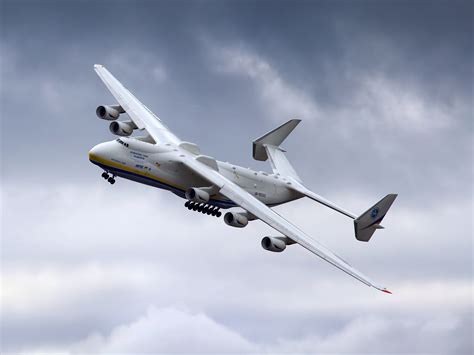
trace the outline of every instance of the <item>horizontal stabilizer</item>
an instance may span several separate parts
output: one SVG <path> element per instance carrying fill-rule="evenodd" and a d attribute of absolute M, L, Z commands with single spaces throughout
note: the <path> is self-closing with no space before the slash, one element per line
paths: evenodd
<path fill-rule="evenodd" d="M 320 196 L 315 193 L 311 191 L 302 184 L 297 181 L 292 180 L 291 182 L 292 184 L 288 187 L 321 204 L 334 210 L 353 219 L 357 218 L 357 215 L 343 208 L 321 196 Z"/>
<path fill-rule="evenodd" d="M 374 233 L 376 229 L 383 229 L 383 226 L 380 225 L 387 212 L 396 198 L 398 194 L 389 194 L 365 212 L 360 216 L 354 220 L 356 240 L 368 242 L 371 238 Z"/>

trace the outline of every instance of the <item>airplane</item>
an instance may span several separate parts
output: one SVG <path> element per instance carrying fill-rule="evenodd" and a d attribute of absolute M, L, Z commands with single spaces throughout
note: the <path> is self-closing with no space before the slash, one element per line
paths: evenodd
<path fill-rule="evenodd" d="M 102 177 L 112 184 L 119 177 L 169 191 L 186 200 L 185 205 L 188 209 L 217 217 L 221 216 L 220 209 L 234 208 L 223 216 L 224 222 L 231 227 L 243 228 L 251 221 L 260 220 L 276 230 L 280 235 L 262 237 L 261 246 L 267 251 L 282 252 L 290 245 L 298 244 L 366 285 L 387 293 L 391 292 L 371 280 L 334 253 L 284 218 L 271 208 L 303 197 L 307 197 L 348 217 L 353 220 L 356 240 L 368 242 L 376 230 L 385 228 L 380 224 L 398 194 L 388 194 L 364 213 L 357 215 L 314 193 L 306 187 L 286 157 L 285 151 L 279 146 L 302 120 L 292 119 L 253 141 L 253 158 L 259 161 L 269 160 L 273 173 L 261 172 L 220 161 L 202 153 L 197 145 L 180 139 L 150 110 L 127 89 L 102 65 L 96 64 L 93 68 L 118 103 L 113 105 L 102 105 L 97 107 L 96 114 L 101 119 L 111 121 L 109 129 L 118 139 L 98 144 L 89 151 L 89 160 L 103 170 Z M 126 113 L 130 120 L 118 120 L 121 115 Z M 141 131 L 145 135 L 131 136 L 135 131 Z"/>

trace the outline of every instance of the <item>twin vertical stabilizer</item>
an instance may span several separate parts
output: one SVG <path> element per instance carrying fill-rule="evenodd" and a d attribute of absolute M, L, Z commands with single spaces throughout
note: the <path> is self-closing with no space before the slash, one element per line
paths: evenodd
<path fill-rule="evenodd" d="M 279 146 L 302 120 L 297 119 L 293 119 L 257 139 L 253 143 L 253 156 L 255 160 L 264 161 L 269 159 L 274 173 L 293 178 L 297 181 L 301 180 L 286 157 L 283 149 Z"/>

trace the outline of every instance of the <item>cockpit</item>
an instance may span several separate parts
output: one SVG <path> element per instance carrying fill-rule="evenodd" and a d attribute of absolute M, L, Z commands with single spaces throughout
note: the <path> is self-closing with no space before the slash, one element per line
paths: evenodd
<path fill-rule="evenodd" d="M 119 138 L 115 140 L 117 141 L 117 142 L 122 145 L 128 148 L 129 146 L 129 144 L 123 141 L 123 140 Z"/>

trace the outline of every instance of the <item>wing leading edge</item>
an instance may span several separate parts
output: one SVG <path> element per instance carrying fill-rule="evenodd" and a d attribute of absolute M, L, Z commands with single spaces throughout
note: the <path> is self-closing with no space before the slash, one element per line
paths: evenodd
<path fill-rule="evenodd" d="M 154 114 L 143 104 L 127 89 L 103 66 L 97 63 L 94 67 L 95 71 L 118 102 L 130 117 L 135 124 L 140 129 L 146 129 L 148 133 L 152 136 L 154 140 L 158 142 L 178 144 L 181 142 L 179 138 L 174 135 L 161 121 L 158 117 Z"/>
<path fill-rule="evenodd" d="M 267 206 L 238 186 L 223 176 L 218 172 L 195 160 L 192 156 L 187 155 L 181 158 L 182 163 L 213 184 L 220 188 L 219 192 L 261 220 L 268 225 L 296 242 L 308 250 L 366 285 L 387 293 L 392 293 L 386 289 L 376 284 L 363 274 L 354 268 L 320 243 L 313 239 Z"/>

